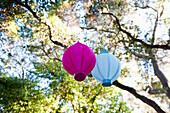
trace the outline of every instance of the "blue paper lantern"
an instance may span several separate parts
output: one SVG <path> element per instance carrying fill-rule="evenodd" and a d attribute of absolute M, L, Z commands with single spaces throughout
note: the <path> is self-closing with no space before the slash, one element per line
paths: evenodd
<path fill-rule="evenodd" d="M 95 79 L 101 83 L 103 83 L 101 84 L 105 87 L 108 87 L 112 85 L 112 81 L 113 83 L 119 76 L 121 71 L 121 67 L 119 59 L 115 56 L 111 54 L 106 50 L 104 49 L 100 54 L 96 56 L 96 63 L 94 69 L 92 70 L 92 74 Z"/>

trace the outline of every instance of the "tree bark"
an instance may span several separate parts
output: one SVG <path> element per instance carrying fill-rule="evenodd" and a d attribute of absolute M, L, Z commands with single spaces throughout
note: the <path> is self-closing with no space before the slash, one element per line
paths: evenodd
<path fill-rule="evenodd" d="M 163 89 L 152 89 L 150 86 L 148 93 L 151 94 L 160 94 L 165 93 L 165 90 Z"/>
<path fill-rule="evenodd" d="M 165 113 L 153 100 L 149 99 L 148 98 L 137 93 L 135 89 L 127 86 L 123 85 L 116 80 L 116 81 L 112 83 L 114 85 L 118 87 L 131 93 L 137 98 L 138 98 L 144 102 L 145 103 L 149 105 L 155 109 L 158 113 Z M 49 25 L 39 17 L 36 14 L 27 3 L 25 4 L 24 4 L 21 2 L 17 0 L 12 0 L 14 3 L 24 7 L 31 12 L 34 17 L 41 23 L 47 26 L 49 31 L 49 39 L 56 45 L 58 45 L 62 47 L 67 48 L 68 46 L 63 44 L 63 43 L 57 41 L 53 41 L 52 39 L 52 35 L 51 26 Z M 139 39 L 137 39 L 132 36 L 131 35 L 130 33 L 120 27 L 120 24 L 117 18 L 116 17 L 116 21 L 119 26 L 120 31 L 121 31 L 127 35 L 127 36 L 131 37 L 133 41 L 138 42 L 139 42 L 144 46 L 150 48 L 157 48 L 166 49 L 170 49 L 170 46 L 168 45 L 150 45 L 146 43 Z M 109 13 L 111 15 L 115 17 L 113 14 Z"/>
<path fill-rule="evenodd" d="M 161 70 L 160 70 L 156 59 L 154 55 L 152 54 L 151 56 L 141 55 L 143 54 L 138 54 L 132 51 L 129 51 L 129 52 L 139 58 L 147 59 L 151 59 L 152 61 L 154 72 L 156 76 L 157 76 L 161 83 L 163 87 L 164 88 L 159 90 L 153 89 L 151 89 L 147 92 L 150 94 L 166 93 L 167 97 L 170 98 L 170 88 L 168 84 L 168 80 Z"/>
<path fill-rule="evenodd" d="M 159 107 L 161 106 L 159 106 L 152 100 L 148 98 L 137 93 L 135 89 L 128 86 L 126 86 L 120 83 L 116 80 L 117 81 L 115 81 L 111 84 L 114 85 L 120 88 L 129 92 L 134 95 L 134 96 L 142 101 L 152 107 L 159 113 L 166 113 Z"/>
<path fill-rule="evenodd" d="M 66 48 L 69 46 L 67 45 L 66 45 L 58 41 L 54 41 L 52 38 L 52 30 L 50 25 L 45 21 L 40 18 L 36 13 L 37 12 L 34 12 L 28 4 L 24 4 L 21 2 L 17 0 L 10 0 L 12 1 L 16 4 L 20 5 L 20 6 L 24 7 L 31 12 L 32 15 L 41 23 L 48 27 L 49 33 L 49 39 L 56 45 Z"/>
<path fill-rule="evenodd" d="M 132 40 L 130 41 L 137 42 L 142 43 L 140 44 L 147 48 L 156 48 L 168 50 L 170 49 L 170 47 L 167 41 L 167 44 L 163 45 L 156 45 L 158 44 L 155 45 L 149 44 L 140 39 L 134 37 L 134 35 L 133 37 L 131 33 L 122 28 L 119 20 L 113 13 L 101 13 L 103 14 L 113 16 L 115 18 L 115 22 L 116 22 L 118 27 L 117 28 L 122 32 L 128 36 L 126 37 L 130 37 Z"/>
<path fill-rule="evenodd" d="M 157 61 L 155 58 L 155 56 L 153 55 L 154 58 L 152 58 L 152 61 L 151 61 L 153 65 L 155 75 L 158 77 L 165 91 L 167 96 L 168 96 L 169 99 L 170 97 L 170 87 L 168 85 L 168 80 L 159 68 Z"/>

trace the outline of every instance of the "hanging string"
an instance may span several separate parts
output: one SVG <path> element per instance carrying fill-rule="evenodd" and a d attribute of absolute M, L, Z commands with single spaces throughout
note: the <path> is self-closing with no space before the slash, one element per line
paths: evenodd
<path fill-rule="evenodd" d="M 107 50 L 106 49 L 106 44 L 105 43 L 101 45 L 100 52 Z"/>
<path fill-rule="evenodd" d="M 80 40 L 80 39 L 81 38 L 77 38 L 76 40 L 78 44 Z"/>

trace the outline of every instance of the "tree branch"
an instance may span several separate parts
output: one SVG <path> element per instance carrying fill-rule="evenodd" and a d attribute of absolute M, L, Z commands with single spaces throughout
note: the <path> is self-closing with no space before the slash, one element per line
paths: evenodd
<path fill-rule="evenodd" d="M 124 85 L 120 83 L 116 80 L 116 81 L 112 83 L 114 85 L 118 87 L 131 93 L 137 98 L 138 98 L 144 102 L 145 103 L 149 105 L 154 108 L 157 112 L 161 113 L 165 113 L 153 100 L 149 99 L 148 98 L 137 93 L 135 89 Z M 157 48 L 166 49 L 170 49 L 170 46 L 166 45 L 152 45 L 148 44 L 143 41 L 139 39 L 134 38 L 129 32 L 123 29 L 122 28 L 119 21 L 117 17 L 111 13 L 101 13 L 104 14 L 108 14 L 112 16 L 116 19 L 116 22 L 118 26 L 119 30 L 126 34 L 126 35 L 132 39 L 132 41 L 139 42 L 144 46 L 150 48 Z M 47 26 L 49 31 L 49 38 L 53 43 L 62 47 L 67 48 L 68 46 L 63 44 L 63 43 L 56 41 L 52 40 L 52 31 L 50 25 L 46 24 L 48 23 L 44 21 L 39 17 L 37 16 L 36 12 L 33 11 L 30 6 L 27 5 L 29 4 L 23 4 L 23 3 L 16 0 L 11 0 L 17 4 L 19 4 L 19 5 L 24 7 L 28 9 L 37 20 L 41 23 Z"/>
<path fill-rule="evenodd" d="M 25 0 L 25 5 L 29 4 L 28 3 L 28 0 Z"/>
<path fill-rule="evenodd" d="M 131 87 L 127 86 L 126 86 L 122 84 L 116 80 L 117 81 L 115 81 L 111 84 L 123 90 L 125 90 L 134 95 L 134 96 L 142 101 L 148 105 L 152 107 L 159 113 L 165 113 L 153 100 L 149 99 L 148 98 L 137 93 L 135 89 Z"/>
<path fill-rule="evenodd" d="M 158 11 L 157 13 L 157 17 L 156 18 L 154 27 L 152 35 L 152 40 L 151 45 L 153 45 L 155 40 L 155 35 L 158 22 Z"/>
<path fill-rule="evenodd" d="M 55 58 L 50 57 L 48 53 L 45 51 L 45 47 L 43 42 L 41 42 L 42 44 L 43 49 L 42 47 L 42 49 L 45 54 L 49 59 L 58 60 L 60 62 L 62 62 L 62 60 L 58 58 L 53 57 Z"/>
<path fill-rule="evenodd" d="M 163 93 L 166 93 L 167 97 L 170 98 L 170 87 L 168 85 L 168 80 L 159 68 L 158 63 L 157 65 L 157 61 L 155 57 L 152 53 L 152 51 L 150 56 L 149 56 L 141 54 L 136 53 L 129 49 L 126 50 L 128 51 L 132 54 L 139 58 L 146 59 L 151 59 L 151 61 L 153 65 L 155 75 L 157 76 L 163 86 L 163 87 L 165 91 L 164 92 L 160 91 Z M 126 48 L 127 48 L 126 44 L 123 42 L 122 42 L 125 47 Z"/>
<path fill-rule="evenodd" d="M 167 92 L 163 89 L 155 89 L 149 88 L 148 93 L 151 94 L 160 94 L 165 93 Z"/>
<path fill-rule="evenodd" d="M 26 8 L 28 9 L 26 10 L 29 10 L 36 19 L 41 23 L 48 27 L 49 33 L 49 39 L 56 45 L 58 45 L 62 47 L 67 48 L 68 46 L 58 41 L 56 41 L 52 40 L 52 32 L 51 27 L 47 22 L 42 20 L 41 18 L 37 16 L 36 12 L 34 12 L 28 4 L 22 4 L 24 3 L 17 1 L 19 0 L 12 0 L 13 2 L 17 4 Z"/>
<path fill-rule="evenodd" d="M 135 5 L 137 6 L 134 6 L 142 9 L 150 8 L 156 12 L 157 14 L 156 13 L 156 18 L 154 27 L 152 35 L 152 40 L 151 45 L 153 45 L 155 40 L 155 34 L 158 23 L 158 11 L 152 7 L 147 5 L 143 7 Z"/>
<path fill-rule="evenodd" d="M 114 85 L 120 88 L 129 92 L 134 95 L 134 96 L 142 101 L 147 104 L 154 108 L 158 113 L 165 113 L 153 100 L 149 99 L 148 98 L 137 93 L 135 89 L 128 86 L 126 86 L 120 83 L 116 80 L 117 81 L 115 81 L 111 84 Z"/>
<path fill-rule="evenodd" d="M 101 31 L 106 32 L 117 34 L 116 32 L 108 30 L 109 29 L 103 30 L 105 29 L 99 29 L 95 27 L 81 27 L 79 28 L 89 30 L 93 29 L 97 31 Z"/>
<path fill-rule="evenodd" d="M 137 8 L 145 9 L 150 8 L 156 12 L 158 11 L 152 7 L 148 5 L 142 7 L 137 5 L 133 6 L 134 5 L 128 4 L 134 7 L 139 7 Z"/>
<path fill-rule="evenodd" d="M 125 30 L 121 27 L 119 19 L 113 14 L 111 13 L 103 13 L 101 14 L 110 15 L 114 17 L 116 22 L 118 26 L 118 29 L 122 32 L 126 34 L 126 35 L 132 39 L 132 41 L 137 42 L 139 42 L 144 46 L 148 48 L 155 48 L 166 49 L 170 49 L 170 45 L 169 47 L 168 43 L 165 45 L 151 45 L 145 42 L 140 39 L 138 39 L 133 36 L 132 35 L 131 33 Z"/>
<path fill-rule="evenodd" d="M 129 49 L 126 45 L 124 41 L 121 41 L 123 44 L 125 48 L 128 48 L 126 50 L 128 51 L 135 56 L 139 58 L 146 59 L 150 59 L 154 57 L 150 56 L 149 56 L 142 54 L 137 53 Z"/>
<path fill-rule="evenodd" d="M 154 55 L 151 55 L 155 58 L 152 58 L 151 62 L 152 62 L 154 70 L 155 75 L 158 77 L 163 87 L 166 91 L 167 93 L 166 94 L 170 99 L 170 87 L 168 85 L 168 80 L 159 68 L 157 61 L 158 60 L 156 60 Z"/>

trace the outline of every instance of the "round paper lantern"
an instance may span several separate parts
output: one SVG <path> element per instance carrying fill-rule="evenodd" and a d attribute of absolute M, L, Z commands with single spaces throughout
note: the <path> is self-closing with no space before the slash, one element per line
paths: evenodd
<path fill-rule="evenodd" d="M 111 54 L 107 51 L 104 48 L 104 52 L 103 50 L 99 55 L 97 55 L 96 59 L 96 63 L 94 69 L 92 70 L 92 74 L 95 79 L 101 83 L 103 83 L 101 84 L 105 87 L 111 86 L 113 81 L 115 81 L 118 77 L 119 76 L 121 71 L 121 67 L 120 62 L 117 57 Z"/>
<path fill-rule="evenodd" d="M 69 73 L 69 74 L 74 75 L 74 79 L 77 81 L 83 81 L 86 77 L 86 75 L 90 73 L 94 67 L 96 62 L 95 54 L 93 52 L 88 46 L 83 44 L 79 42 L 77 42 L 77 43 L 73 45 L 66 49 L 66 50 L 63 55 L 62 61 L 64 69 Z"/>

